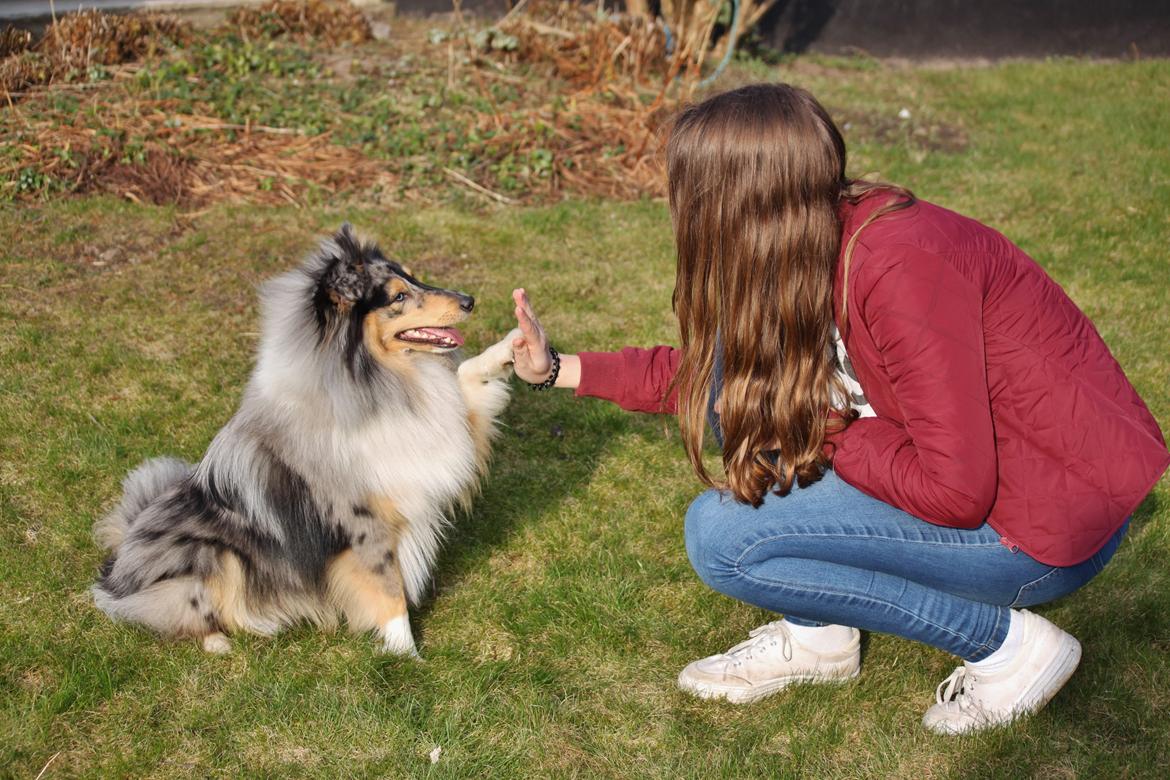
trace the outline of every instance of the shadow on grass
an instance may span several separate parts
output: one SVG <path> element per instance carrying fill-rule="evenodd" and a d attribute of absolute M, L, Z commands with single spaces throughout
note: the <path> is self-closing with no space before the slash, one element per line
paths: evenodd
<path fill-rule="evenodd" d="M 550 517 L 567 498 L 586 489 L 606 451 L 624 434 L 645 426 L 645 420 L 598 401 L 581 401 L 564 392 L 535 396 L 518 380 L 513 380 L 513 399 L 502 420 L 501 431 L 495 447 L 493 462 L 480 495 L 470 513 L 457 517 L 440 558 L 426 599 L 414 613 L 419 619 L 429 616 L 443 590 L 452 589 L 482 567 L 488 559 L 517 533 Z"/>

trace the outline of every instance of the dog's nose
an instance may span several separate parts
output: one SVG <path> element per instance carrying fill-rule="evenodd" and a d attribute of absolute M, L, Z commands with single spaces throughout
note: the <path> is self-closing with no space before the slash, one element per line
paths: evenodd
<path fill-rule="evenodd" d="M 461 309 L 466 312 L 470 312 L 473 310 L 475 303 L 475 299 L 471 296 L 465 295 L 462 296 L 459 304 Z"/>

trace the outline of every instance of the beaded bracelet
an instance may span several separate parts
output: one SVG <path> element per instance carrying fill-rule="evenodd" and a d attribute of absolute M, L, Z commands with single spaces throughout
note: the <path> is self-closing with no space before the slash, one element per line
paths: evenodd
<path fill-rule="evenodd" d="M 559 353 L 550 344 L 548 347 L 552 362 L 552 370 L 550 375 L 541 383 L 529 383 L 529 387 L 535 391 L 541 391 L 553 387 L 558 377 L 561 364 Z"/>

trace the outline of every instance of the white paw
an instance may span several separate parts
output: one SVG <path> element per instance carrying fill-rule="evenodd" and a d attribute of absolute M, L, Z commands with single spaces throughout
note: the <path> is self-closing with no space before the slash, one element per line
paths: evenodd
<path fill-rule="evenodd" d="M 209 653 L 219 655 L 224 655 L 230 653 L 232 648 L 230 640 L 222 633 L 218 632 L 203 636 L 202 643 L 203 650 Z"/>
<path fill-rule="evenodd" d="M 505 363 L 512 363 L 513 342 L 522 337 L 522 331 L 518 328 L 513 328 L 506 336 L 487 349 L 484 353 L 491 353 L 502 357 Z"/>
<path fill-rule="evenodd" d="M 389 620 L 380 630 L 383 652 L 399 655 L 418 657 L 418 653 L 411 632 L 408 616 L 404 614 Z"/>
<path fill-rule="evenodd" d="M 472 375 L 482 382 L 486 382 L 500 378 L 505 378 L 511 375 L 513 362 L 512 341 L 521 336 L 521 331 L 516 327 L 506 335 L 503 339 L 490 346 L 477 356 L 466 361 L 460 365 L 459 370 L 460 375 L 465 376 Z"/>

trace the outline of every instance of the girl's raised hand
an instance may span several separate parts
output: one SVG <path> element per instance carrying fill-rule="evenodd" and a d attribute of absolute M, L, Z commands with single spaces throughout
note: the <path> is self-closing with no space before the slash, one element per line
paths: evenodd
<path fill-rule="evenodd" d="M 525 290 L 521 288 L 513 290 L 512 294 L 515 305 L 514 311 L 522 336 L 512 341 L 515 374 L 525 381 L 536 385 L 544 381 L 550 376 L 552 363 L 547 337 L 533 310 Z"/>

